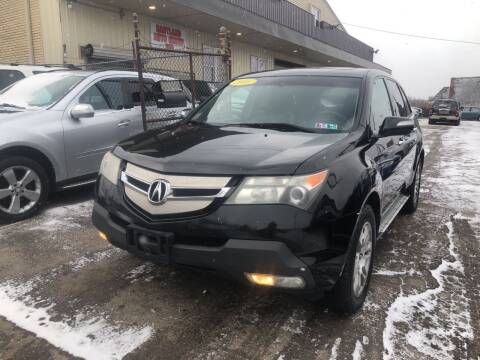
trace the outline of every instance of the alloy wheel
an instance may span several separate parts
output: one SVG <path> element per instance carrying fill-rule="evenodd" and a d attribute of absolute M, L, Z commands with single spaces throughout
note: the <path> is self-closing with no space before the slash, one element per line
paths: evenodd
<path fill-rule="evenodd" d="M 366 286 L 370 270 L 373 247 L 373 229 L 371 223 L 368 221 L 363 225 L 357 244 L 355 259 L 353 279 L 353 290 L 356 297 L 360 297 Z"/>
<path fill-rule="evenodd" d="M 25 166 L 13 166 L 3 170 L 0 174 L 0 209 L 10 215 L 17 215 L 22 214 L 33 208 L 38 202 L 41 196 L 42 186 L 39 175 L 33 170 Z"/>

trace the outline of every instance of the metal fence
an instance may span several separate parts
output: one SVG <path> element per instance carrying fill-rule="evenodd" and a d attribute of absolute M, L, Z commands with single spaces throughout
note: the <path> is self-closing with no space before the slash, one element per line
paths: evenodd
<path fill-rule="evenodd" d="M 161 127 L 180 120 L 185 114 L 197 106 L 213 94 L 216 90 L 230 79 L 230 56 L 218 53 L 208 53 L 139 46 L 136 63 L 140 84 L 139 93 L 145 127 L 150 128 Z"/>

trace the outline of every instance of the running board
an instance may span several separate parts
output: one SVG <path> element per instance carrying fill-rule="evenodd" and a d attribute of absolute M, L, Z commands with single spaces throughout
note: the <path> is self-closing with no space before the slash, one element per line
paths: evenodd
<path fill-rule="evenodd" d="M 386 211 L 382 216 L 382 220 L 379 229 L 379 235 L 383 234 L 388 228 L 401 210 L 407 201 L 408 201 L 409 197 L 402 194 L 399 194 L 393 203 Z"/>

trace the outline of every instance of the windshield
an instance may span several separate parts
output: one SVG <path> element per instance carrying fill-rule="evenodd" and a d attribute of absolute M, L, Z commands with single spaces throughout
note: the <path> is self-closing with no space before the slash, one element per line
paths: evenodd
<path fill-rule="evenodd" d="M 85 77 L 83 76 L 67 74 L 47 73 L 29 77 L 19 81 L 3 91 L 0 95 L 0 106 L 5 106 L 21 108 L 44 108 L 56 102 L 66 94 Z"/>
<path fill-rule="evenodd" d="M 193 116 L 191 120 L 219 126 L 236 125 L 265 127 L 279 125 L 288 128 L 304 129 L 310 131 L 350 131 L 353 127 L 362 80 L 358 78 L 318 76 L 287 76 L 283 77 L 269 77 L 234 80 L 208 102 Z"/>

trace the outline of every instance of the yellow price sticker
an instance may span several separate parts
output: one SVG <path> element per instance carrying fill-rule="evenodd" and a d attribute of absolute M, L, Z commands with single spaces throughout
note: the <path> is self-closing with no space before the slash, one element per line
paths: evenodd
<path fill-rule="evenodd" d="M 257 81 L 257 79 L 238 79 L 231 82 L 230 85 L 235 86 L 243 86 L 252 85 L 256 83 Z"/>

